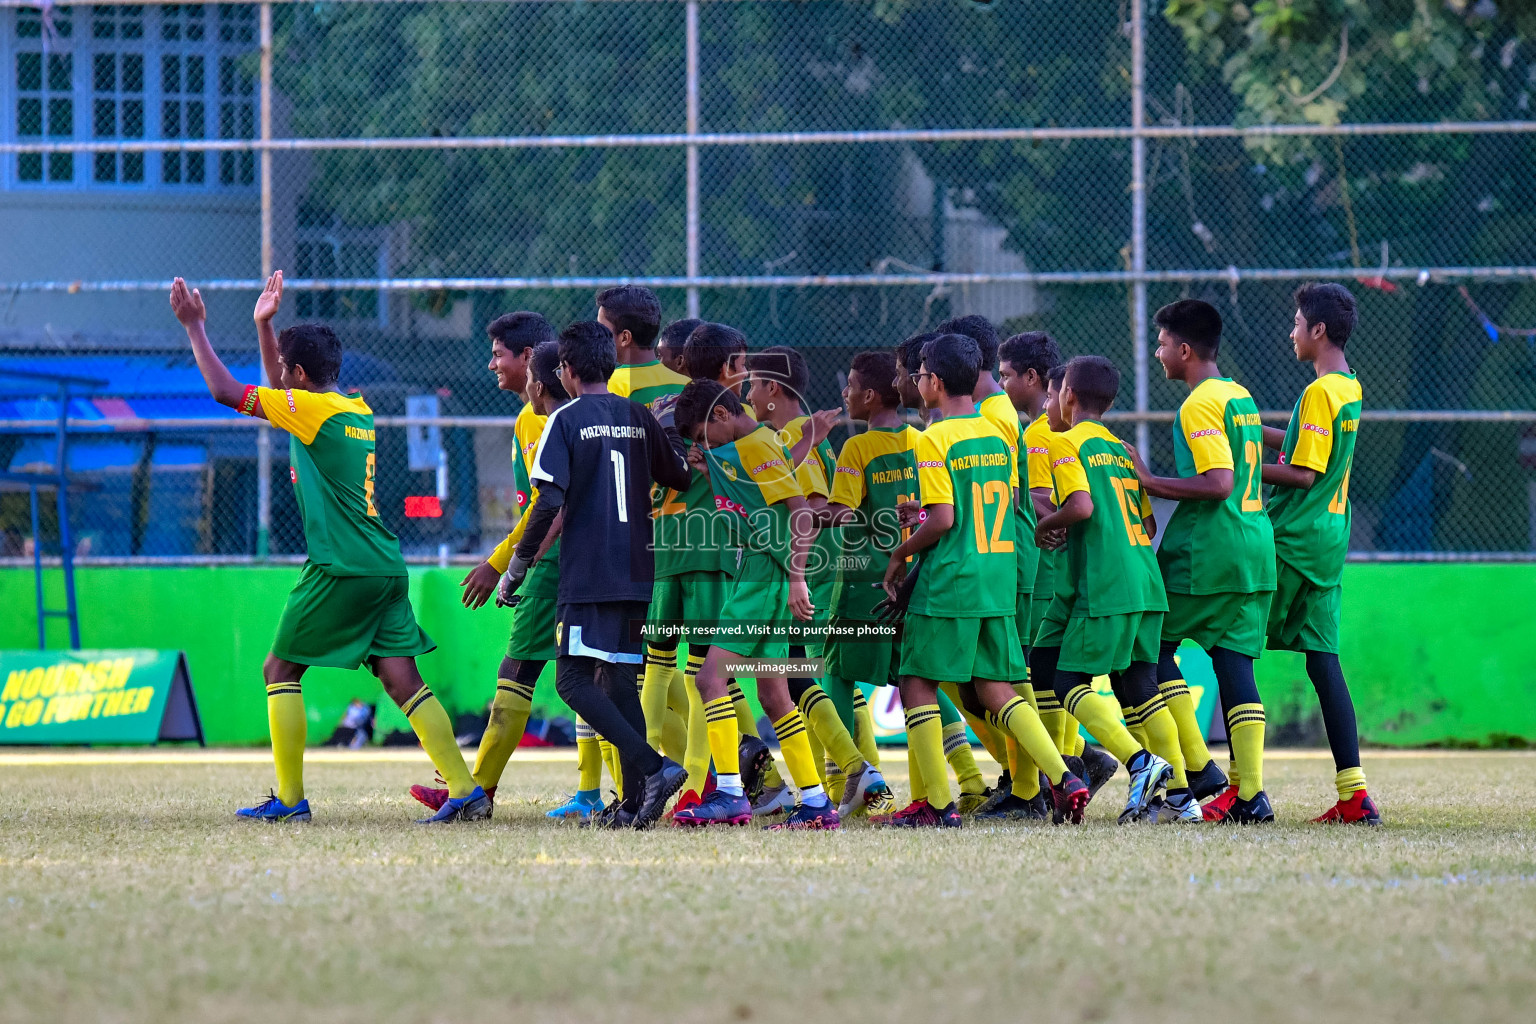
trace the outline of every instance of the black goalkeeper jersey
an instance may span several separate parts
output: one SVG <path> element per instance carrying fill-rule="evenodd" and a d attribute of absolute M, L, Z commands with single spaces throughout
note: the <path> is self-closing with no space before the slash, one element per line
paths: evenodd
<path fill-rule="evenodd" d="M 614 394 L 591 394 L 578 397 L 554 410 L 547 420 L 529 476 L 540 493 L 540 505 L 546 493 L 558 492 L 564 509 L 559 560 L 559 604 L 651 600 L 654 573 L 651 497 L 652 482 L 681 490 L 689 485 L 690 475 L 679 436 L 664 429 L 646 406 Z"/>

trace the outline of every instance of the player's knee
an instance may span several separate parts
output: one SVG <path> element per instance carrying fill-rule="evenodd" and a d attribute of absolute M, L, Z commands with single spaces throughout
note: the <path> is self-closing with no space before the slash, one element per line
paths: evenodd
<path fill-rule="evenodd" d="M 1315 690 L 1321 695 L 1343 685 L 1342 669 L 1337 654 L 1318 651 L 1307 651 L 1305 657 L 1306 672 Z"/>
<path fill-rule="evenodd" d="M 280 658 L 273 653 L 269 653 L 264 661 L 263 670 L 264 683 L 269 686 L 281 682 L 292 682 L 298 680 L 302 674 L 304 668 Z"/>
<path fill-rule="evenodd" d="M 958 688 L 962 705 L 968 714 L 979 719 L 984 719 L 988 710 L 977 692 L 977 688 L 972 685 L 965 685 Z"/>
<path fill-rule="evenodd" d="M 510 680 L 522 684 L 533 685 L 537 683 L 546 663 L 541 661 L 527 661 L 504 657 L 498 669 L 498 678 Z"/>

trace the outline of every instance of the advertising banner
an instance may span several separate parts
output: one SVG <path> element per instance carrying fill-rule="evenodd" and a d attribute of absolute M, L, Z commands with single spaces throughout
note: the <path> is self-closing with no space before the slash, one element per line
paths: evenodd
<path fill-rule="evenodd" d="M 202 729 L 184 656 L 180 650 L 134 650 L 0 651 L 0 745 L 108 744 L 152 744 L 162 740 L 193 740 L 203 744 Z"/>

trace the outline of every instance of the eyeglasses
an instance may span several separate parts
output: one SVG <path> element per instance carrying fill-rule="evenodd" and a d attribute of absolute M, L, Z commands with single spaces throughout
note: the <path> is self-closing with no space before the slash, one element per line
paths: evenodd
<path fill-rule="evenodd" d="M 917 372 L 909 374 L 909 378 L 914 385 L 920 385 L 923 378 L 936 376 L 933 372 Z"/>

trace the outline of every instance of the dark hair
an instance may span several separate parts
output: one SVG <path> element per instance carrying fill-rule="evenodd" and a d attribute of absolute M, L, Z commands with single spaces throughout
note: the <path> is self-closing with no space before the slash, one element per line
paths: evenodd
<path fill-rule="evenodd" d="M 1066 364 L 1062 363 L 1052 367 L 1046 374 L 1047 386 L 1055 385 L 1059 391 L 1064 381 L 1066 373 Z"/>
<path fill-rule="evenodd" d="M 619 285 L 598 292 L 596 303 L 614 325 L 616 332 L 629 331 L 636 346 L 645 349 L 652 348 L 660 329 L 661 317 L 660 305 L 656 295 L 650 289 L 636 285 Z"/>
<path fill-rule="evenodd" d="M 1101 414 L 1111 407 L 1118 392 L 1119 372 L 1111 361 L 1101 356 L 1090 355 L 1075 357 L 1066 364 L 1065 383 L 1072 388 L 1085 410 L 1094 415 Z"/>
<path fill-rule="evenodd" d="M 724 324 L 703 321 L 691 331 L 683 347 L 685 371 L 689 377 L 697 379 L 717 380 L 723 368 L 736 353 L 746 351 L 747 341 L 744 334 L 735 328 Z"/>
<path fill-rule="evenodd" d="M 678 398 L 673 410 L 674 423 L 679 433 L 686 437 L 690 436 L 694 429 L 709 418 L 711 408 L 718 405 L 724 407 L 733 415 L 740 415 L 745 410 L 736 393 L 720 384 L 715 379 L 695 379 L 685 386 Z"/>
<path fill-rule="evenodd" d="M 924 347 L 922 361 L 927 370 L 935 375 L 950 396 L 970 396 L 975 389 L 981 369 L 981 352 L 979 344 L 973 339 L 965 335 L 955 334 L 941 334 Z"/>
<path fill-rule="evenodd" d="M 1181 342 L 1189 345 L 1197 354 L 1206 359 L 1214 359 L 1218 353 L 1223 324 L 1219 312 L 1209 303 L 1196 299 L 1182 299 L 1158 308 L 1154 316 L 1154 323 Z"/>
<path fill-rule="evenodd" d="M 921 364 L 923 349 L 928 343 L 938 337 L 939 333 L 931 332 L 921 332 L 902 341 L 895 348 L 894 352 L 896 360 L 909 372 L 916 372 Z"/>
<path fill-rule="evenodd" d="M 526 349 L 555 340 L 556 333 L 553 327 L 543 315 L 530 311 L 518 311 L 501 315 L 488 324 L 486 330 L 491 339 L 500 343 L 514 355 L 519 355 Z"/>
<path fill-rule="evenodd" d="M 1032 331 L 1013 335 L 1001 344 L 999 350 L 1002 361 L 1010 365 L 1015 372 L 1020 374 L 1032 368 L 1043 381 L 1050 370 L 1061 363 L 1062 359 L 1058 345 L 1048 332 Z"/>
<path fill-rule="evenodd" d="M 661 330 L 658 339 L 658 343 L 663 341 L 675 349 L 681 351 L 692 331 L 703 323 L 701 319 L 691 318 L 672 321 Z"/>
<path fill-rule="evenodd" d="M 778 384 L 797 399 L 801 399 L 805 394 L 810 382 L 809 367 L 802 353 L 789 346 L 772 346 L 759 352 L 748 354 L 747 367 L 750 373 Z"/>
<path fill-rule="evenodd" d="M 555 399 L 562 400 L 570 398 L 559 378 L 560 348 L 558 343 L 550 341 L 539 344 L 534 348 L 529 367 L 532 378 L 538 381 Z"/>
<path fill-rule="evenodd" d="M 1000 344 L 1000 335 L 996 327 L 985 317 L 975 314 L 949 318 L 937 326 L 936 331 L 941 334 L 959 334 L 970 338 L 976 342 L 979 347 L 981 358 L 981 368 L 989 372 L 996 366 Z"/>
<path fill-rule="evenodd" d="M 577 379 L 585 383 L 605 382 L 613 372 L 616 364 L 616 348 L 613 336 L 605 326 L 595 321 L 576 321 L 560 332 L 558 339 L 558 352 L 560 361 L 566 364 Z"/>
<path fill-rule="evenodd" d="M 302 323 L 285 328 L 278 337 L 278 350 L 289 367 L 302 366 L 310 380 L 320 386 L 330 386 L 338 380 L 342 362 L 342 346 L 332 328 L 322 324 Z"/>
<path fill-rule="evenodd" d="M 900 404 L 900 395 L 895 385 L 896 359 L 894 353 L 883 351 L 865 351 L 854 355 L 851 364 L 851 370 L 858 373 L 865 387 L 876 392 L 883 406 L 894 408 Z"/>
<path fill-rule="evenodd" d="M 1301 285 L 1295 292 L 1294 299 L 1309 328 L 1319 322 L 1324 324 L 1328 340 L 1342 350 L 1357 324 L 1357 307 L 1355 298 L 1350 291 L 1340 284 L 1330 282 L 1322 283 L 1315 282 Z"/>

